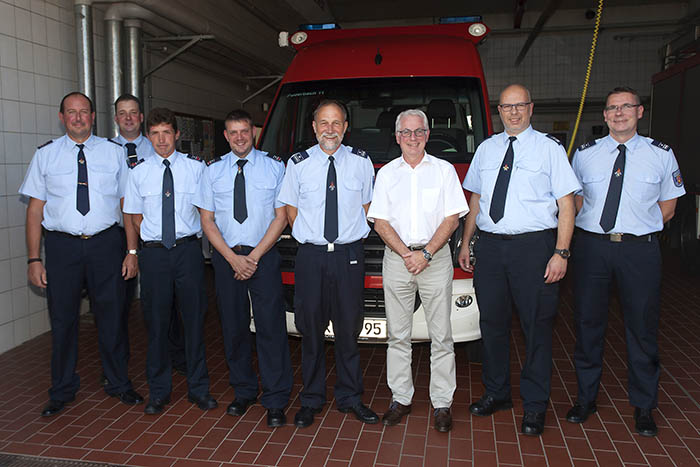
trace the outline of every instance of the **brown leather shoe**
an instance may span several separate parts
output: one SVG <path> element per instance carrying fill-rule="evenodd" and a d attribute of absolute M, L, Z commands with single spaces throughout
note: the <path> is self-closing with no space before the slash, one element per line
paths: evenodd
<path fill-rule="evenodd" d="M 434 413 L 435 421 L 434 425 L 436 430 L 440 432 L 447 432 L 451 430 L 452 426 L 452 418 L 450 408 L 445 407 L 435 409 Z"/>
<path fill-rule="evenodd" d="M 403 405 L 396 401 L 392 401 L 388 410 L 384 414 L 382 418 L 383 424 L 387 426 L 392 426 L 396 425 L 401 422 L 403 417 L 411 412 L 411 405 Z"/>

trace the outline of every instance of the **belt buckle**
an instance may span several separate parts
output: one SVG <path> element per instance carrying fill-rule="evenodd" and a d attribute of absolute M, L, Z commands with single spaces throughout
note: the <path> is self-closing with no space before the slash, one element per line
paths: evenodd
<path fill-rule="evenodd" d="M 334 243 L 328 243 L 327 246 L 327 252 L 334 252 Z"/>
<path fill-rule="evenodd" d="M 80 237 L 80 239 L 86 240 L 91 238 L 93 236 L 89 235 L 86 235 L 82 234 L 78 237 Z"/>
<path fill-rule="evenodd" d="M 610 233 L 609 236 L 611 242 L 617 242 L 615 243 L 622 242 L 623 233 Z"/>

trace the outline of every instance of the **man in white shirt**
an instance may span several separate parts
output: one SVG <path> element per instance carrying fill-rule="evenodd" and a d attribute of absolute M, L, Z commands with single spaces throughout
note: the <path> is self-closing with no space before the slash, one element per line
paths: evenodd
<path fill-rule="evenodd" d="M 450 318 L 453 270 L 452 257 L 447 241 L 458 226 L 459 218 L 467 213 L 469 209 L 455 169 L 452 165 L 425 152 L 425 146 L 429 137 L 428 120 L 423 111 L 412 109 L 399 114 L 396 121 L 396 140 L 402 151 L 402 156 L 390 162 L 378 172 L 372 201 L 367 218 L 375 224 L 375 229 L 386 244 L 383 262 L 383 285 L 388 328 L 387 381 L 392 393 L 392 403 L 383 417 L 384 425 L 396 425 L 411 409 L 411 402 L 414 391 L 411 368 L 411 338 L 415 295 L 418 290 L 425 312 L 431 343 L 431 370 L 430 395 L 435 417 L 435 428 L 442 432 L 450 431 L 452 424 L 450 409 L 456 385 L 455 359 Z"/>

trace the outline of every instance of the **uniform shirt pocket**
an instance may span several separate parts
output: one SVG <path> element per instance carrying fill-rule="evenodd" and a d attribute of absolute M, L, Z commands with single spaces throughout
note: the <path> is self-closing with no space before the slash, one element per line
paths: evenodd
<path fill-rule="evenodd" d="M 70 167 L 60 167 L 55 169 L 52 168 L 46 176 L 46 187 L 48 195 L 61 197 L 66 196 L 77 190 L 77 170 L 74 170 Z"/>
<path fill-rule="evenodd" d="M 524 199 L 529 199 L 540 200 L 544 198 L 546 194 L 551 191 L 551 185 L 548 174 L 543 171 L 543 161 L 534 159 L 524 159 L 526 160 L 516 161 L 514 164 L 519 173 L 517 177 L 526 183 L 524 193 Z"/>
<path fill-rule="evenodd" d="M 309 208 L 319 207 L 325 200 L 325 184 L 309 182 L 300 183 L 299 190 L 299 207 L 311 207 Z"/>
<path fill-rule="evenodd" d="M 227 180 L 223 179 L 222 180 L 218 180 L 212 184 L 212 190 L 213 192 L 215 211 L 232 211 L 233 207 L 233 191 L 234 185 L 232 179 Z"/>
<path fill-rule="evenodd" d="M 263 181 L 265 182 L 258 182 L 251 185 L 252 189 L 248 192 L 251 193 L 251 199 L 247 200 L 247 202 L 253 202 L 257 205 L 259 205 L 263 208 L 267 208 L 271 205 L 274 206 L 276 187 L 274 183 Z"/>
<path fill-rule="evenodd" d="M 583 189 L 583 197 L 586 199 L 594 199 L 605 198 L 607 195 L 608 186 L 610 177 L 610 174 L 602 173 L 593 173 L 589 174 L 586 174 L 581 177 L 581 182 Z"/>
<path fill-rule="evenodd" d="M 118 173 L 116 168 L 111 170 L 107 167 L 98 166 L 93 167 L 89 167 L 88 184 L 89 189 L 94 189 L 105 196 L 114 197 L 118 196 L 119 182 L 116 175 Z"/>
<path fill-rule="evenodd" d="M 632 174 L 627 174 L 629 177 L 629 183 L 627 179 L 623 180 L 623 189 L 630 197 L 643 204 L 651 204 L 657 202 L 659 198 L 661 177 L 657 174 L 651 174 L 647 175 L 631 173 Z"/>

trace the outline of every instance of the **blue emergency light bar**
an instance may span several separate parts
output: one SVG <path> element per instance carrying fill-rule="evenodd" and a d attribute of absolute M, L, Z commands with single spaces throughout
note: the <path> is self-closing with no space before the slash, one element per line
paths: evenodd
<path fill-rule="evenodd" d="M 450 17 L 443 17 L 439 18 L 439 24 L 443 24 L 466 23 L 475 23 L 482 22 L 482 17 L 478 15 L 474 16 L 470 16 Z"/>
<path fill-rule="evenodd" d="M 323 30 L 340 29 L 340 26 L 336 23 L 320 23 L 316 24 L 303 24 L 299 26 L 299 30 Z"/>

